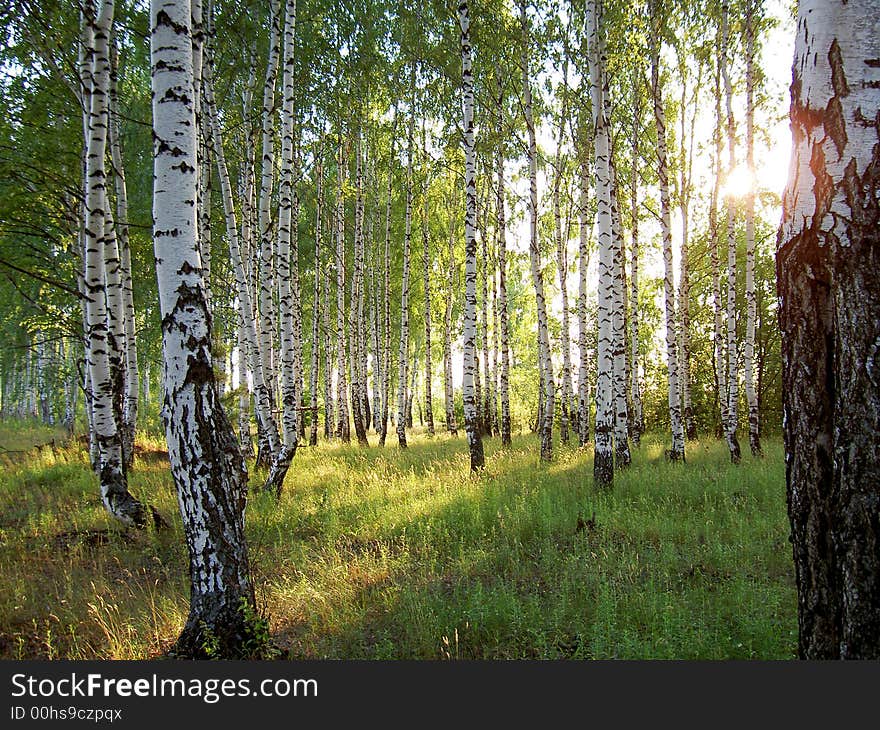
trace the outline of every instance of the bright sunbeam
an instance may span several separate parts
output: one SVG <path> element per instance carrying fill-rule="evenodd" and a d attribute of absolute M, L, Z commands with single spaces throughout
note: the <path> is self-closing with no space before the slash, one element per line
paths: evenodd
<path fill-rule="evenodd" d="M 755 189 L 755 178 L 745 165 L 737 165 L 731 172 L 722 183 L 722 194 L 724 197 L 743 198 Z"/>

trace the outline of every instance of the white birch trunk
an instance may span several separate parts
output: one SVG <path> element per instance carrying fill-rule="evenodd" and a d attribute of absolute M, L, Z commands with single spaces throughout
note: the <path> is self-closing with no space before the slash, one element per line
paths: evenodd
<path fill-rule="evenodd" d="M 471 472 L 478 472 L 484 468 L 485 458 L 478 420 L 474 383 L 476 366 L 476 299 L 477 255 L 475 231 L 476 227 L 476 185 L 474 119 L 474 85 L 472 71 L 472 48 L 470 38 L 469 0 L 460 0 L 458 12 L 462 66 L 462 102 L 465 166 L 465 302 L 463 320 L 463 383 L 462 387 L 465 428 L 468 442 Z"/>
<path fill-rule="evenodd" d="M 496 227 L 498 258 L 498 303 L 500 326 L 501 362 L 499 382 L 500 408 L 500 434 L 503 447 L 512 445 L 509 385 L 510 361 L 509 318 L 507 295 L 507 238 L 505 204 L 504 153 L 501 144 L 497 144 L 495 155 L 496 179 Z M 498 94 L 496 107 L 498 129 L 503 128 L 503 111 L 504 93 L 500 77 L 496 87 Z"/>
<path fill-rule="evenodd" d="M 672 436 L 672 444 L 667 456 L 673 461 L 685 461 L 684 430 L 681 414 L 680 396 L 678 380 L 679 374 L 677 352 L 675 296 L 670 216 L 669 181 L 667 154 L 665 113 L 660 82 L 660 40 L 656 28 L 651 60 L 651 83 L 657 140 L 658 169 L 661 203 L 661 232 L 663 243 L 665 319 L 666 323 L 666 341 L 668 376 L 668 399 Z"/>
<path fill-rule="evenodd" d="M 147 508 L 129 493 L 125 471 L 123 449 L 114 406 L 114 387 L 111 357 L 112 337 L 106 299 L 108 295 L 105 284 L 105 248 L 107 236 L 113 232 L 106 229 L 109 200 L 106 193 L 106 173 L 105 162 L 109 116 L 107 103 L 110 73 L 109 38 L 113 22 L 114 4 L 112 0 L 103 0 L 94 15 L 86 15 L 86 23 L 91 24 L 90 45 L 85 51 L 91 70 L 90 106 L 88 119 L 89 133 L 87 151 L 84 231 L 86 238 L 84 278 L 88 349 L 87 362 L 91 392 L 92 423 L 97 444 L 99 476 L 103 506 L 111 516 L 128 526 L 144 527 L 147 521 Z"/>
<path fill-rule="evenodd" d="M 336 371 L 337 375 L 336 412 L 336 435 L 345 443 L 350 442 L 350 425 L 348 411 L 348 380 L 346 372 L 348 357 L 346 350 L 345 327 L 345 292 L 346 288 L 345 269 L 346 265 L 345 254 L 345 196 L 346 157 L 341 142 L 338 153 L 337 172 L 337 192 L 335 220 L 336 226 L 336 250 L 335 259 L 337 308 L 336 313 Z"/>
<path fill-rule="evenodd" d="M 283 83 L 281 164 L 279 179 L 279 203 L 277 252 L 281 377 L 283 441 L 281 448 L 274 455 L 270 470 L 263 488 L 280 498 L 285 478 L 298 446 L 300 393 L 298 384 L 301 370 L 301 315 L 298 272 L 297 231 L 299 207 L 295 185 L 295 123 L 295 46 L 296 0 L 285 0 L 283 44 Z"/>
<path fill-rule="evenodd" d="M 579 353 L 577 399 L 578 415 L 577 419 L 579 446 L 584 448 L 590 440 L 590 392 L 589 379 L 590 367 L 589 346 L 590 330 L 587 314 L 588 274 L 589 262 L 589 233 L 591 224 L 589 216 L 589 176 L 588 157 L 586 141 L 582 140 L 579 144 L 578 177 L 578 224 L 579 228 L 578 269 L 579 284 L 578 295 L 578 347 Z M 587 126 L 581 122 L 581 126 L 584 130 Z M 582 130 L 579 135 L 585 136 Z"/>
<path fill-rule="evenodd" d="M 410 274 L 410 257 L 412 230 L 412 206 L 413 140 L 415 117 L 414 101 L 415 73 L 415 66 L 411 65 L 410 106 L 407 133 L 407 160 L 405 223 L 401 296 L 400 333 L 398 359 L 398 389 L 397 396 L 398 406 L 396 428 L 400 448 L 407 448 L 406 432 L 408 363 L 409 333 L 409 296 Z"/>
<path fill-rule="evenodd" d="M 245 264 L 241 249 L 231 185 L 223 147 L 214 95 L 211 60 L 207 59 L 204 70 L 204 104 L 209 115 L 212 132 L 214 153 L 221 187 L 229 248 L 239 307 L 239 323 L 243 330 L 245 351 L 243 360 L 248 363 L 252 378 L 256 411 L 262 434 L 267 440 L 268 456 L 277 454 L 280 448 L 280 440 L 271 405 L 271 396 L 257 339 L 256 320 Z"/>
<path fill-rule="evenodd" d="M 630 345 L 631 351 L 630 362 L 630 395 L 632 414 L 630 425 L 630 435 L 635 445 L 639 447 L 641 435 L 644 431 L 643 413 L 639 375 L 640 367 L 639 325 L 640 313 L 638 298 L 639 290 L 639 218 L 638 189 L 639 135 L 641 108 L 637 101 L 634 106 L 631 130 L 631 150 L 632 170 L 630 180 L 631 242 L 630 291 Z M 635 98 L 639 99 L 639 91 L 634 90 Z"/>
<path fill-rule="evenodd" d="M 272 234 L 271 205 L 275 167 L 274 124 L 275 89 L 278 73 L 281 33 L 281 16 L 279 0 L 270 0 L 270 29 L 267 64 L 263 92 L 261 115 L 261 159 L 257 225 L 258 245 L 258 298 L 259 316 L 257 334 L 261 360 L 264 365 L 271 404 L 275 404 L 275 379 L 269 377 L 277 372 L 274 346 L 277 328 L 274 294 L 276 289 L 275 282 L 274 242 Z M 268 456 L 270 461 L 278 456 L 278 450 L 270 446 L 271 452 Z"/>
<path fill-rule="evenodd" d="M 525 2 L 520 5 L 520 15 L 523 45 L 522 69 L 523 75 L 524 110 L 528 138 L 529 192 L 529 251 L 531 274 L 536 297 L 540 370 L 542 377 L 541 387 L 542 405 L 539 422 L 541 445 L 540 449 L 542 461 L 552 461 L 552 429 L 555 406 L 555 388 L 552 369 L 548 325 L 541 264 L 541 255 L 538 237 L 537 149 L 532 104 L 531 84 L 529 67 L 530 46 L 531 42 Z"/>
<path fill-rule="evenodd" d="M 127 468 L 132 467 L 139 400 L 138 365 L 136 335 L 136 322 L 133 296 L 132 269 L 129 228 L 128 200 L 121 137 L 118 95 L 117 90 L 118 58 L 114 33 L 110 49 L 111 57 L 111 69 L 109 101 L 109 136 L 111 159 L 113 164 L 116 199 L 116 226 L 120 257 L 121 297 L 123 328 L 122 336 L 124 377 L 121 433 L 123 441 L 123 449 Z"/>
<path fill-rule="evenodd" d="M 761 0 L 746 0 L 745 20 L 746 90 L 746 149 L 749 178 L 752 183 L 746 197 L 746 232 L 745 293 L 747 309 L 746 333 L 744 347 L 744 386 L 748 408 L 749 440 L 752 456 L 761 456 L 759 409 L 754 379 L 754 358 L 757 311 L 755 284 L 755 197 L 754 182 L 755 178 L 754 147 L 755 45 L 755 26 L 761 15 L 760 8 Z"/>
<path fill-rule="evenodd" d="M 186 1 L 152 0 L 150 8 L 154 153 L 153 233 L 162 320 L 165 400 L 163 412 L 169 452 L 190 558 L 190 612 L 173 652 L 184 657 L 205 657 L 208 640 L 214 640 L 221 658 L 252 656 L 248 610 L 256 611 L 244 532 L 244 512 L 246 500 L 246 470 L 230 424 L 220 404 L 212 367 L 210 322 L 197 243 L 197 135 L 191 30 L 191 3 Z"/>
<path fill-rule="evenodd" d="M 597 0 L 587 0 L 588 61 L 589 65 L 593 126 L 599 255 L 597 300 L 598 334 L 594 472 L 594 479 L 598 484 L 610 486 L 613 482 L 614 448 L 613 443 L 614 423 L 613 370 L 614 363 L 612 322 L 614 262 L 611 201 L 611 155 L 609 135 L 603 100 L 604 58 L 602 54 L 604 46 L 600 38 L 602 24 Z"/>
<path fill-rule="evenodd" d="M 732 463 L 739 463 L 741 456 L 737 435 L 739 390 L 738 353 L 736 330 L 736 262 L 735 203 L 732 196 L 728 196 L 726 207 L 727 221 L 727 284 L 726 310 L 727 360 L 727 421 L 725 429 L 725 435 Z M 721 55 L 721 70 L 724 83 L 727 117 L 728 157 L 728 177 L 735 168 L 735 124 L 732 103 L 733 93 L 729 70 L 729 2 L 722 0 L 721 7 L 722 36 Z"/>
<path fill-rule="evenodd" d="M 321 241 L 323 233 L 323 139 L 316 158 L 316 194 L 314 266 L 312 326 L 311 331 L 310 389 L 310 411 L 311 417 L 309 441 L 309 446 L 316 446 L 318 438 L 318 391 L 320 348 L 321 339 L 319 335 L 320 329 L 322 282 L 324 277 L 321 259 Z"/>

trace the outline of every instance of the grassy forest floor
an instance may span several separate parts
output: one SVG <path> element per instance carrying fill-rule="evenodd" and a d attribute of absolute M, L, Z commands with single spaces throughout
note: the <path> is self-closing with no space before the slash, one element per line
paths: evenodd
<path fill-rule="evenodd" d="M 253 494 L 247 510 L 248 535 L 259 606 L 268 617 L 274 641 L 293 658 L 794 658 L 796 650 L 796 598 L 786 516 L 783 455 L 780 441 L 767 439 L 765 458 L 731 466 L 723 443 L 707 440 L 688 444 L 686 466 L 665 463 L 661 437 L 649 435 L 611 492 L 597 492 L 591 483 L 592 453 L 563 447 L 550 467 L 537 464 L 538 442 L 532 435 L 516 436 L 513 449 L 502 450 L 496 438 L 487 441 L 487 472 L 479 479 L 469 478 L 465 439 L 414 435 L 408 451 L 335 445 L 299 449 L 279 505 L 268 495 Z M 160 656 L 175 639 L 185 619 L 188 604 L 187 561 L 175 494 L 162 441 L 142 436 L 130 485 L 133 493 L 154 503 L 173 527 L 160 533 L 119 532 L 109 525 L 81 442 L 27 449 L 61 435 L 8 422 L 0 430 L 0 658 L 148 658 Z"/>

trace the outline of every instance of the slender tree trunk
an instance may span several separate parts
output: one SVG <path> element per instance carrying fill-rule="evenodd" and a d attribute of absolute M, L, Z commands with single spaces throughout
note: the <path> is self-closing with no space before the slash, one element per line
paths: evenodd
<path fill-rule="evenodd" d="M 578 165 L 579 199 L 578 205 L 579 231 L 578 268 L 579 272 L 578 311 L 578 339 L 579 359 L 578 382 L 578 425 L 579 447 L 585 447 L 590 439 L 590 398 L 589 375 L 590 368 L 589 347 L 590 332 L 587 316 L 587 300 L 589 253 L 588 245 L 590 224 L 588 206 L 589 182 L 588 155 L 586 149 L 586 144 L 582 142 L 582 148 L 579 152 L 580 158 Z"/>
<path fill-rule="evenodd" d="M 321 258 L 321 251 L 323 200 L 323 144 L 321 144 L 316 161 L 316 207 L 313 300 L 311 339 L 310 384 L 310 410 L 311 418 L 309 440 L 309 446 L 316 446 L 318 438 L 318 387 L 320 350 L 319 325 L 321 314 L 321 296 L 323 273 Z"/>
<path fill-rule="evenodd" d="M 793 153 L 776 255 L 782 349 L 783 406 L 788 502 L 798 595 L 799 655 L 806 659 L 880 659 L 880 522 L 878 518 L 878 485 L 880 481 L 880 382 L 877 355 L 880 344 L 880 270 L 877 259 L 880 218 L 880 86 L 877 82 L 880 39 L 876 31 L 880 5 L 876 0 L 840 2 L 801 1 L 798 12 L 790 115 L 793 141 Z"/>
<path fill-rule="evenodd" d="M 348 388 L 346 370 L 348 359 L 345 335 L 345 292 L 346 288 L 345 235 L 345 195 L 344 190 L 346 171 L 346 158 L 341 142 L 338 154 L 337 172 L 336 231 L 336 258 L 335 262 L 337 307 L 336 328 L 336 352 L 337 392 L 336 397 L 337 415 L 336 435 L 345 443 L 350 442 L 350 425 L 348 413 Z"/>
<path fill-rule="evenodd" d="M 301 344 L 301 306 L 299 286 L 298 243 L 298 224 L 299 204 L 294 171 L 297 162 L 295 134 L 295 46 L 296 0 L 285 0 L 283 43 L 283 83 L 282 130 L 277 253 L 281 375 L 283 441 L 280 449 L 275 454 L 263 490 L 273 493 L 280 498 L 285 478 L 298 446 L 300 407 L 299 377 L 302 369 Z"/>
<path fill-rule="evenodd" d="M 659 30 L 655 28 L 651 62 L 651 83 L 657 140 L 658 169 L 661 203 L 661 231 L 663 243 L 666 340 L 668 375 L 668 403 L 672 434 L 672 444 L 668 454 L 671 461 L 685 460 L 684 429 L 682 420 L 678 380 L 679 374 L 677 351 L 675 311 L 675 297 L 670 216 L 669 185 L 667 155 L 665 113 L 660 82 L 660 47 Z"/>
<path fill-rule="evenodd" d="M 407 167 L 405 224 L 401 294 L 400 334 L 398 361 L 398 407 L 396 428 L 400 448 L 407 448 L 406 430 L 408 365 L 409 331 L 409 296 L 410 274 L 410 257 L 412 230 L 412 206 L 413 140 L 415 117 L 415 108 L 410 108 L 407 130 Z M 415 90 L 415 68 L 414 63 L 411 67 L 410 89 L 411 106 L 414 106 Z"/>
<path fill-rule="evenodd" d="M 682 234 L 680 255 L 679 300 L 679 336 L 681 400 L 686 438 L 691 441 L 697 439 L 697 434 L 692 402 L 691 374 L 690 365 L 691 354 L 690 323 L 690 282 L 689 277 L 691 264 L 689 250 L 690 204 L 693 166 L 694 120 L 691 125 L 689 147 L 686 142 L 688 138 L 686 126 L 686 84 L 682 84 L 682 91 L 680 117 L 681 152 L 679 201 L 682 220 Z"/>
<path fill-rule="evenodd" d="M 193 69 L 194 36 L 190 32 L 191 18 L 200 24 L 201 6 L 184 1 L 152 0 L 150 9 L 154 148 L 154 242 L 162 319 L 165 398 L 164 418 L 170 458 L 190 556 L 190 612 L 173 652 L 181 657 L 205 657 L 207 646 L 214 646 L 213 655 L 229 659 L 254 655 L 256 608 L 244 531 L 244 514 L 246 499 L 246 471 L 232 428 L 220 404 L 212 367 L 210 321 L 197 245 L 197 151 Z"/>
<path fill-rule="evenodd" d="M 610 486 L 613 482 L 614 453 L 613 348 L 612 320 L 614 263 L 611 199 L 612 193 L 610 140 L 603 100 L 604 62 L 604 45 L 600 39 L 602 24 L 597 0 L 587 0 L 588 61 L 589 65 L 594 136 L 595 172 L 597 209 L 599 261 L 598 306 L 598 372 L 596 388 L 596 405 L 594 479 L 598 484 Z"/>
<path fill-rule="evenodd" d="M 715 69 L 714 91 L 716 124 L 714 134 L 713 179 L 713 186 L 708 218 L 709 226 L 714 317 L 713 346 L 714 365 L 716 384 L 716 391 L 720 421 L 717 435 L 719 439 L 725 431 L 728 418 L 727 383 L 724 352 L 723 317 L 719 252 L 718 207 L 721 185 L 722 165 L 721 161 L 722 145 L 721 79 L 720 37 L 719 40 L 718 60 Z"/>
<path fill-rule="evenodd" d="M 564 141 L 564 129 L 567 118 L 567 105 L 568 97 L 567 90 L 568 56 L 566 55 L 563 65 L 563 98 L 558 127 L 556 156 L 552 191 L 557 270 L 559 283 L 562 313 L 562 329 L 560 341 L 563 362 L 561 377 L 562 381 L 560 431 L 560 439 L 563 444 L 567 444 L 569 440 L 570 413 L 569 408 L 572 398 L 570 335 L 569 309 L 567 288 L 568 260 L 567 244 L 568 240 L 568 230 L 563 231 L 561 208 L 561 188 L 565 162 L 562 152 Z"/>
<path fill-rule="evenodd" d="M 266 376 L 271 406 L 276 405 L 275 390 L 278 381 L 273 375 L 277 372 L 275 346 L 277 330 L 276 311 L 274 296 L 276 289 L 275 281 L 274 242 L 272 234 L 271 206 L 275 164 L 275 127 L 274 123 L 275 89 L 278 73 L 281 36 L 281 16 L 279 0 L 270 0 L 270 30 L 267 62 L 261 112 L 261 159 L 258 202 L 257 233 L 259 238 L 257 278 L 259 282 L 258 301 L 259 316 L 257 331 L 257 342 Z M 270 444 L 270 452 L 267 456 L 270 463 L 278 457 L 280 446 L 275 447 Z"/>
<path fill-rule="evenodd" d="M 457 427 L 454 400 L 452 365 L 452 325 L 453 307 L 456 291 L 456 273 L 457 265 L 455 259 L 454 245 L 456 232 L 456 220 L 453 209 L 449 209 L 448 262 L 448 285 L 444 315 L 444 336 L 443 345 L 445 416 L 447 431 L 457 437 Z"/>
<path fill-rule="evenodd" d="M 626 364 L 626 319 L 625 304 L 626 298 L 625 255 L 622 224 L 617 189 L 616 170 L 612 159 L 611 169 L 612 187 L 611 196 L 613 264 L 612 313 L 614 425 L 615 457 L 615 468 L 626 468 L 631 462 L 631 455 L 629 447 L 629 419 L 627 399 L 628 374 Z M 606 80 L 605 89 L 607 93 L 608 84 Z M 607 113 L 610 119 L 610 108 Z"/>
<path fill-rule="evenodd" d="M 640 313 L 639 302 L 639 221 L 638 186 L 639 137 L 641 108 L 639 90 L 634 86 L 634 94 L 636 101 L 634 105 L 631 132 L 631 147 L 632 169 L 630 180 L 631 242 L 630 293 L 630 394 L 632 413 L 630 424 L 630 436 L 637 448 L 640 444 L 640 438 L 644 430 L 643 412 L 639 376 L 640 365 L 639 326 Z"/>
<path fill-rule="evenodd" d="M 350 353 L 352 368 L 352 413 L 358 445 L 368 446 L 367 431 L 367 418 L 365 410 L 366 386 L 362 364 L 364 353 L 364 266 L 364 213 L 363 170 L 362 139 L 360 130 L 357 135 L 355 156 L 356 160 L 356 192 L 354 246 L 354 262 L 352 282 L 350 333 L 352 347 Z"/>
<path fill-rule="evenodd" d="M 387 437 L 390 403 L 391 342 L 391 325 L 390 302 L 391 298 L 390 281 L 391 208 L 393 192 L 393 168 L 395 157 L 395 144 L 397 124 L 397 113 L 395 108 L 391 137 L 391 146 L 389 158 L 388 177 L 385 217 L 385 235 L 383 265 L 383 334 L 382 405 L 381 426 L 379 438 L 379 445 L 384 447 Z"/>
<path fill-rule="evenodd" d="M 328 440 L 335 434 L 334 417 L 335 407 L 332 386 L 332 375 L 334 366 L 333 359 L 333 348 L 330 341 L 331 333 L 331 271 L 336 267 L 332 266 L 324 266 L 322 273 L 323 302 L 322 315 L 322 325 L 324 336 L 324 355 L 325 359 L 324 374 L 324 438 Z M 331 246 L 332 244 L 332 226 L 331 228 Z M 334 255 L 332 247 L 330 256 Z"/>
<path fill-rule="evenodd" d="M 422 265 L 424 281 L 424 308 L 425 344 L 424 389 L 425 407 L 424 416 L 428 435 L 433 436 L 435 432 L 432 399 L 432 348 L 431 297 L 431 259 L 428 208 L 429 177 L 428 156 L 425 137 L 424 120 L 422 124 L 423 173 L 421 217 L 422 239 Z"/>
<path fill-rule="evenodd" d="M 755 191 L 752 183 L 746 197 L 746 253 L 745 292 L 747 308 L 746 336 L 744 346 L 744 384 L 748 408 L 749 436 L 750 449 L 753 456 L 761 456 L 759 406 L 754 381 L 754 363 L 756 316 L 757 312 L 755 286 Z M 746 52 L 746 141 L 747 163 L 750 181 L 754 181 L 754 114 L 755 72 L 754 68 L 755 56 L 755 25 L 760 17 L 760 0 L 746 0 L 745 30 Z"/>
<path fill-rule="evenodd" d="M 529 66 L 530 45 L 531 41 L 525 3 L 520 4 L 520 14 L 523 39 L 523 56 L 522 61 L 525 121 L 528 133 L 529 191 L 530 244 L 529 249 L 532 279 L 536 295 L 540 370 L 543 376 L 541 384 L 543 401 L 539 427 L 541 438 L 541 461 L 552 461 L 552 429 L 555 406 L 555 389 L 550 351 L 549 333 L 541 265 L 541 255 L 537 231 L 538 203 L 537 178 L 537 150 L 532 105 L 531 85 Z"/>
<path fill-rule="evenodd" d="M 121 434 L 126 468 L 131 468 L 133 461 L 135 435 L 137 423 L 139 391 L 135 312 L 133 297 L 131 252 L 130 248 L 128 200 L 121 140 L 119 106 L 117 90 L 118 70 L 118 55 L 114 33 L 110 42 L 111 68 L 109 96 L 109 136 L 111 159 L 113 164 L 116 199 L 117 236 L 120 253 L 120 267 L 123 326 L 123 370 L 124 374 Z"/>
<path fill-rule="evenodd" d="M 500 142 L 496 148 L 496 211 L 497 219 L 496 228 L 498 256 L 498 303 L 500 322 L 501 365 L 500 372 L 500 400 L 501 410 L 500 431 L 502 446 L 511 446 L 511 431 L 509 384 L 510 362 L 509 317 L 507 298 L 507 239 L 505 205 L 504 153 Z M 503 88 L 499 77 L 497 81 L 497 101 L 498 129 L 503 128 Z"/>
<path fill-rule="evenodd" d="M 147 523 L 147 508 L 129 493 L 125 470 L 122 441 L 114 407 L 114 387 L 110 348 L 112 335 L 107 308 L 105 282 L 105 252 L 106 238 L 113 233 L 106 230 L 108 206 L 105 162 L 109 116 L 107 102 L 110 75 L 109 38 L 113 22 L 114 4 L 112 0 L 104 0 L 97 9 L 87 6 L 85 21 L 90 27 L 86 34 L 91 42 L 84 51 L 91 68 L 90 106 L 88 118 L 89 133 L 86 160 L 85 220 L 84 225 L 86 240 L 83 283 L 86 296 L 85 303 L 87 330 L 87 363 L 91 392 L 92 425 L 96 439 L 99 475 L 102 503 L 109 514 L 124 525 L 142 527 Z"/>
<path fill-rule="evenodd" d="M 229 246 L 239 305 L 239 322 L 243 330 L 245 350 L 244 362 L 248 363 L 253 382 L 254 399 L 261 437 L 266 439 L 267 456 L 277 454 L 281 445 L 271 403 L 270 386 L 265 375 L 264 365 L 257 339 L 256 322 L 247 271 L 241 249 L 230 180 L 226 163 L 213 88 L 211 57 L 206 59 L 204 70 L 204 104 L 209 115 L 214 143 L 213 145 L 221 187 Z"/>
<path fill-rule="evenodd" d="M 474 118 L 474 84 L 472 72 L 472 48 L 470 38 L 469 0 L 461 0 L 458 9 L 462 66 L 462 97 L 465 167 L 465 301 L 463 320 L 463 383 L 462 387 L 465 429 L 469 447 L 471 472 L 482 471 L 485 462 L 483 446 L 477 416 L 477 405 L 474 389 L 476 362 L 476 303 L 477 253 L 475 233 L 476 225 L 476 184 Z"/>
<path fill-rule="evenodd" d="M 735 202 L 732 196 L 728 196 L 726 207 L 727 217 L 727 287 L 726 310 L 727 360 L 727 404 L 728 418 L 725 430 L 725 434 L 732 462 L 739 463 L 741 456 L 740 448 L 737 436 L 739 391 L 738 376 L 738 353 L 736 331 L 736 249 L 735 222 Z M 728 156 L 728 176 L 735 169 L 735 125 L 732 106 L 732 98 L 733 94 L 728 65 L 729 51 L 729 2 L 722 0 L 721 9 L 722 30 L 721 69 L 725 91 L 727 118 Z"/>

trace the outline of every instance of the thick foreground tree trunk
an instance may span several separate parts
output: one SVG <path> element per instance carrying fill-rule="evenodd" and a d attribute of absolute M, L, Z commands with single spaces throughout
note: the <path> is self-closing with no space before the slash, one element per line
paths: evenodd
<path fill-rule="evenodd" d="M 782 336 L 784 429 L 789 512 L 798 592 L 799 656 L 810 659 L 880 659 L 880 376 L 880 268 L 878 264 L 880 216 L 880 40 L 876 30 L 880 15 L 878 0 L 801 0 L 797 27 L 790 116 L 793 133 L 793 156 L 777 250 L 777 268 Z"/>
<path fill-rule="evenodd" d="M 165 397 L 163 411 L 172 472 L 175 481 L 189 553 L 191 588 L 189 617 L 172 653 L 189 657 L 214 656 L 232 658 L 254 655 L 256 612 L 244 532 L 244 512 L 247 492 L 245 466 L 231 425 L 220 403 L 212 367 L 211 327 L 197 242 L 197 150 L 193 73 L 192 18 L 201 16 L 200 8 L 186 1 L 152 0 L 150 8 L 154 154 L 154 244 L 162 320 Z"/>

